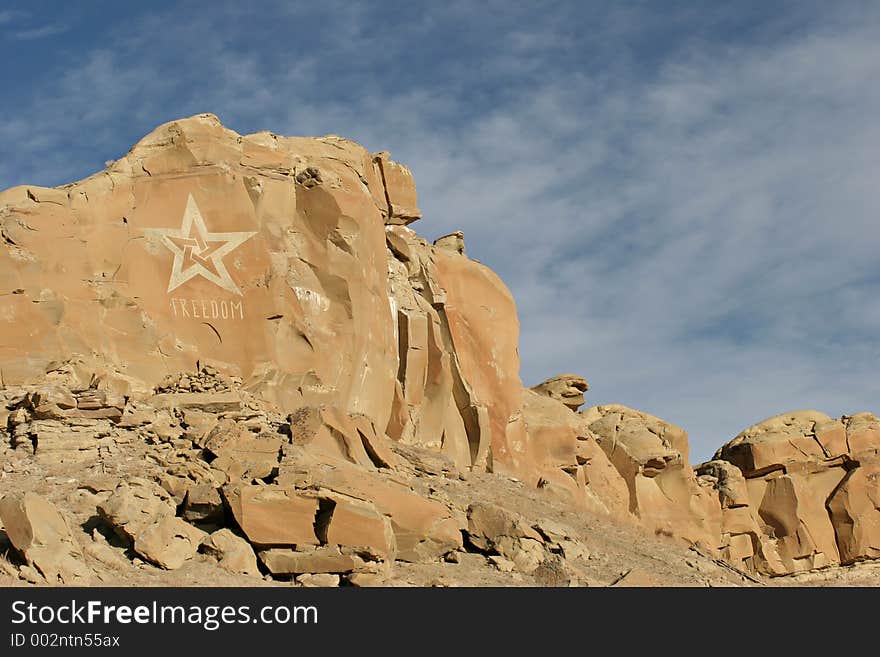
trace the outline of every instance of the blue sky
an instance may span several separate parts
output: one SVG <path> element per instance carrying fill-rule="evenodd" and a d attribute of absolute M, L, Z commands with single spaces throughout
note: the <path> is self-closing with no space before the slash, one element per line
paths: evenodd
<path fill-rule="evenodd" d="M 462 228 L 469 255 L 496 269 L 511 288 L 520 307 L 522 374 L 527 385 L 567 370 L 584 375 L 592 383 L 588 404 L 620 402 L 676 422 L 689 431 L 695 462 L 754 422 L 789 409 L 816 408 L 833 415 L 869 410 L 878 411 L 880 336 L 880 4 L 873 2 L 339 2 L 125 2 L 0 2 L 0 144 L 0 188 L 24 183 L 58 185 L 96 172 L 161 122 L 209 110 L 241 134 L 266 129 L 289 135 L 339 134 L 391 155 L 414 169 L 425 219 L 413 226 L 428 239 Z"/>

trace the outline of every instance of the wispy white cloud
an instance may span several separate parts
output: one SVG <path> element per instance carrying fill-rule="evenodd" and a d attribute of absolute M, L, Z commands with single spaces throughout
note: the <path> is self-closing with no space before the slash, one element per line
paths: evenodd
<path fill-rule="evenodd" d="M 0 10 L 0 26 L 7 25 L 17 20 L 22 19 L 27 17 L 27 13 L 22 11 L 6 9 L 7 10 Z"/>
<path fill-rule="evenodd" d="M 18 40 L 33 40 L 42 39 L 62 34 L 68 30 L 69 26 L 58 24 L 50 24 L 42 26 L 15 31 L 8 34 L 11 38 Z"/>

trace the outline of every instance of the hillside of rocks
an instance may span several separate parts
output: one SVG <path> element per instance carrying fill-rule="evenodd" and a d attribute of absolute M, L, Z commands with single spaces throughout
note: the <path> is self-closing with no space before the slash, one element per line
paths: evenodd
<path fill-rule="evenodd" d="M 880 557 L 880 420 L 866 412 L 835 419 L 816 411 L 788 412 L 745 429 L 704 464 L 690 464 L 687 432 L 661 419 L 618 404 L 586 408 L 587 380 L 576 374 L 559 374 L 529 389 L 520 380 L 516 305 L 508 289 L 488 267 L 468 258 L 460 231 L 428 243 L 410 227 L 421 218 L 413 176 L 405 166 L 340 137 L 284 137 L 266 132 L 243 136 L 224 127 L 214 115 L 204 114 L 161 125 L 99 174 L 60 188 L 19 186 L 0 193 L 0 585 L 335 585 L 711 586 L 873 581 L 869 562 Z"/>

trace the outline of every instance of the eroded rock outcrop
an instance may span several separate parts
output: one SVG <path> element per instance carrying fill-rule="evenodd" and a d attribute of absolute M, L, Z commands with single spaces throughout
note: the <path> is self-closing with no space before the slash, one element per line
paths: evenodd
<path fill-rule="evenodd" d="M 566 405 L 557 395 L 549 393 L 556 387 L 543 385 L 523 390 L 523 416 L 526 426 L 531 458 L 537 463 L 542 474 L 539 486 L 562 495 L 576 507 L 580 506 L 622 519 L 630 518 L 630 496 L 626 481 L 611 462 L 597 441 L 597 437 L 578 414 L 573 412 L 572 405 Z"/>
<path fill-rule="evenodd" d="M 750 529 L 756 569 L 769 574 L 784 574 L 875 558 L 880 540 L 876 484 L 880 445 L 880 420 L 868 412 L 835 419 L 817 411 L 805 410 L 775 416 L 750 427 L 718 450 L 715 457 L 735 465 L 745 477 L 750 520 L 758 530 Z M 740 540 L 739 558 L 747 563 L 752 559 L 745 541 Z M 746 525 L 745 512 L 740 512 L 743 518 L 740 528 Z"/>
<path fill-rule="evenodd" d="M 11 494 L 0 503 L 0 515 L 29 580 L 80 584 L 88 578 L 84 557 L 116 569 L 137 554 L 149 566 L 174 571 L 202 559 L 243 577 L 290 578 L 302 585 L 380 583 L 393 562 L 458 562 L 463 551 L 474 550 L 500 570 L 555 583 L 582 581 L 572 562 L 590 555 L 582 543 L 554 522 L 529 523 L 498 505 L 477 502 L 456 506 L 420 478 L 457 480 L 488 473 L 565 500 L 571 512 L 638 524 L 656 535 L 673 537 L 745 571 L 777 575 L 880 557 L 880 420 L 866 413 L 835 420 L 812 410 L 778 416 L 747 429 L 696 470 L 690 466 L 687 433 L 667 421 L 617 404 L 580 410 L 590 386 L 579 374 L 562 374 L 526 390 L 520 381 L 516 306 L 508 288 L 489 268 L 467 257 L 460 230 L 427 243 L 408 226 L 421 217 L 412 173 L 384 152 L 371 153 L 343 137 L 283 137 L 266 132 L 243 136 L 223 127 L 214 115 L 205 114 L 161 125 L 98 175 L 55 189 L 24 185 L 0 193 L 0 315 L 1 429 L 17 463 L 33 463 L 56 476 L 90 473 L 78 489 L 94 512 L 81 526 L 93 540 L 81 551 L 70 524 L 44 500 Z"/>
<path fill-rule="evenodd" d="M 648 528 L 658 533 L 682 538 L 709 551 L 717 550 L 721 519 L 721 509 L 717 494 L 699 481 L 689 463 L 687 435 L 681 428 L 648 414 L 620 405 L 608 405 L 586 409 L 580 414 L 590 430 L 596 435 L 598 443 L 626 482 L 629 490 L 630 511 Z"/>
<path fill-rule="evenodd" d="M 551 378 L 531 388 L 534 392 L 560 401 L 573 411 L 577 411 L 585 402 L 584 393 L 590 389 L 586 379 L 576 374 L 563 374 Z"/>

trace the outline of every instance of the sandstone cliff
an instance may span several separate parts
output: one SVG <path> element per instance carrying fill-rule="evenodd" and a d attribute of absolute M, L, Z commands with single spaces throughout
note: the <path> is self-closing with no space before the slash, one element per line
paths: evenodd
<path fill-rule="evenodd" d="M 685 430 L 645 413 L 614 404 L 578 411 L 590 386 L 582 377 L 565 373 L 527 390 L 519 378 L 517 309 L 509 290 L 491 270 L 467 257 L 461 232 L 428 243 L 409 227 L 421 217 L 413 177 L 407 167 L 340 137 L 300 138 L 263 133 L 241 136 L 207 113 L 160 126 L 100 174 L 56 189 L 22 186 L 0 192 L 0 374 L 4 417 L 2 527 L 22 562 L 12 574 L 33 581 L 79 584 L 128 563 L 117 548 L 158 569 L 176 570 L 201 559 L 242 577 L 295 578 L 304 584 L 380 582 L 403 564 L 462 563 L 462 555 L 479 554 L 500 573 L 517 572 L 535 583 L 588 582 L 591 565 L 582 529 L 512 511 L 517 502 L 491 494 L 514 481 L 537 509 L 563 509 L 576 525 L 588 518 L 679 545 L 740 583 L 758 575 L 781 575 L 880 557 L 879 421 L 868 413 L 834 420 L 812 410 L 778 417 L 752 427 L 720 449 L 712 462 L 691 467 Z M 24 491 L 36 478 L 66 493 L 56 503 Z"/>

